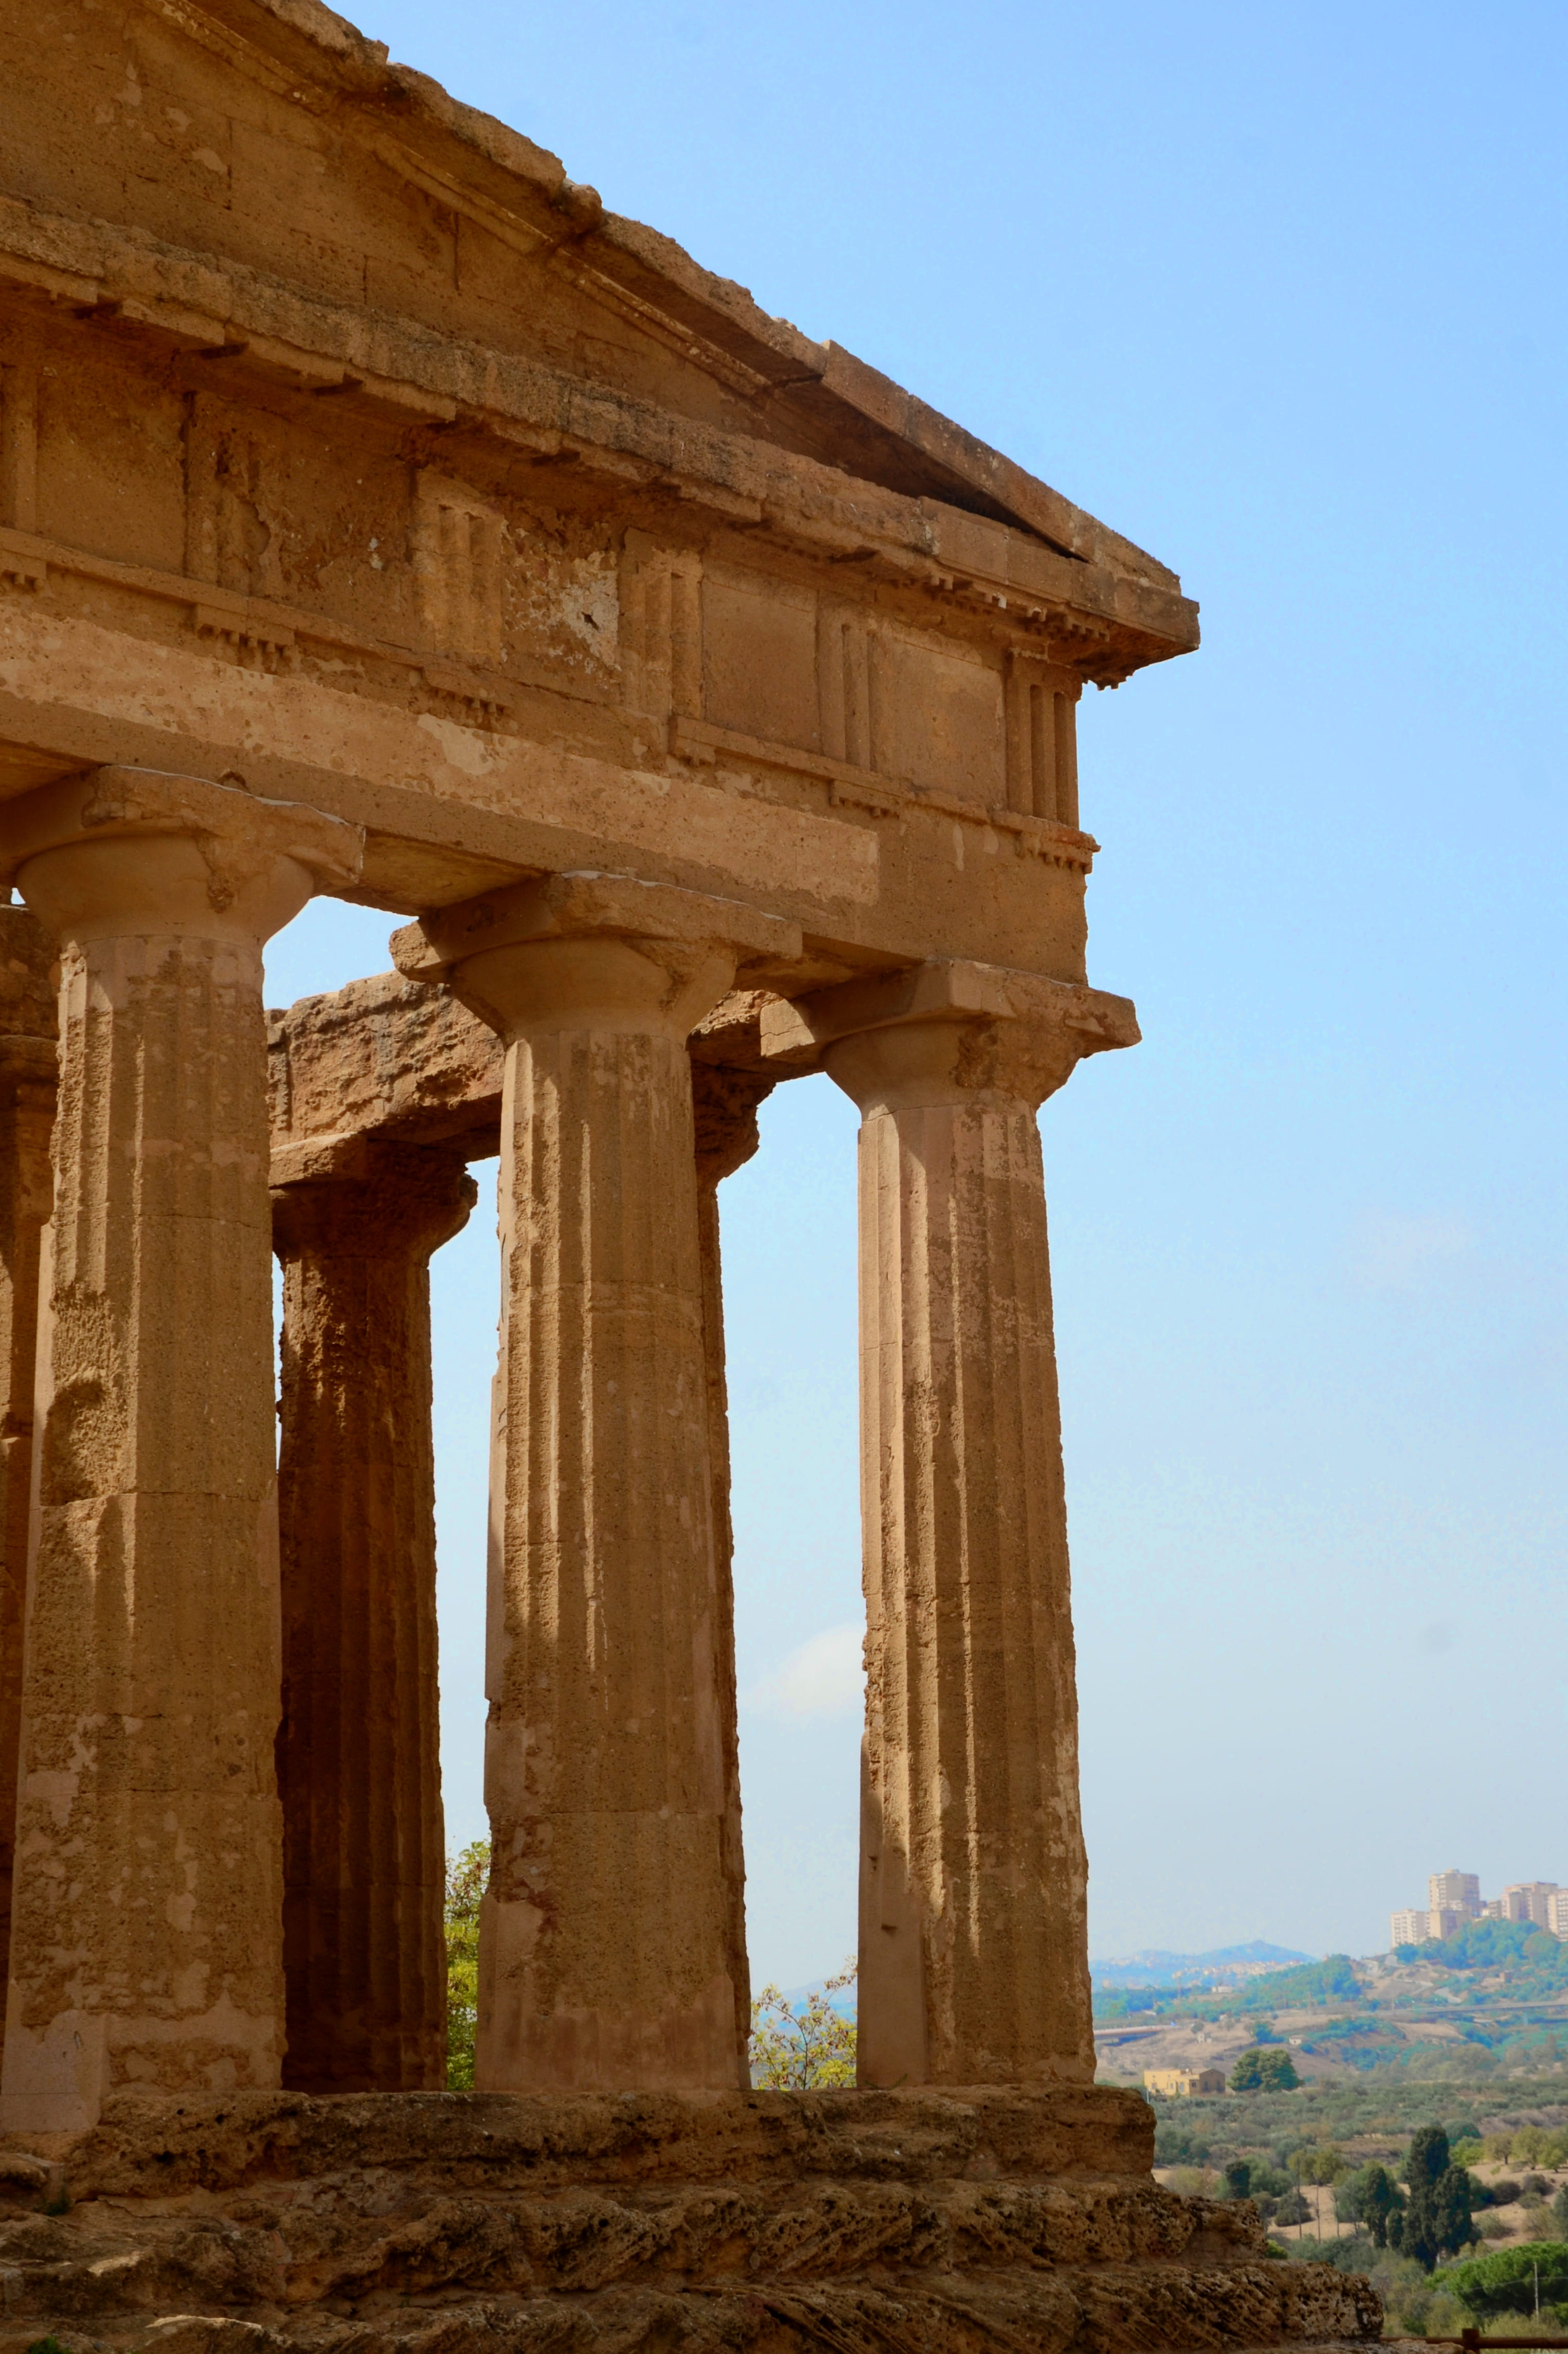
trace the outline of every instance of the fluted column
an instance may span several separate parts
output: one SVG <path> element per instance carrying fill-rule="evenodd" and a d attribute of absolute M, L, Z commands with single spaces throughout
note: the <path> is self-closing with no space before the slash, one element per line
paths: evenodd
<path fill-rule="evenodd" d="M 1129 1005 L 1089 991 L 973 966 L 930 966 L 885 982 L 848 985 L 779 1013 L 772 1042 L 780 1052 L 813 1050 L 862 1109 L 859 1171 L 863 1550 L 867 1623 L 867 1714 L 863 1759 L 858 2058 L 863 2084 L 1090 2082 L 1094 2066 L 1086 1925 L 1086 1869 L 1079 1819 L 1075 1670 L 1044 1185 L 1035 1110 L 1085 1053 L 1137 1037 Z"/>
<path fill-rule="evenodd" d="M 273 1188 L 273 1242 L 284 1271 L 280 1488 L 283 1712 L 277 1752 L 283 1828 L 283 1917 L 287 2029 L 284 2086 L 318 2093 L 445 2087 L 444 1822 L 440 1793 L 429 1290 L 429 1257 L 464 1225 L 477 1193 L 461 1158 L 452 1150 L 355 1140 L 353 1174 L 281 1183 Z"/>
<path fill-rule="evenodd" d="M 738 906 L 620 877 L 561 875 L 447 910 L 393 940 L 401 970 L 450 983 L 506 1041 L 500 1193 L 503 1261 L 486 1778 L 493 1856 L 482 1915 L 476 2081 L 485 2090 L 737 2088 L 746 2081 L 725 1736 L 726 1674 L 715 1526 L 688 1032 L 724 993 L 746 952 L 799 953 L 793 928 Z"/>
<path fill-rule="evenodd" d="M 60 1068 L 50 1295 L 40 1343 L 41 1461 L 29 1573 L 12 1939 L 0 2129 L 72 2130 L 91 2124 L 115 2087 L 200 2091 L 277 2085 L 282 2041 L 280 1823 L 273 1760 L 280 1683 L 262 944 L 318 887 L 350 883 L 359 869 L 358 832 L 317 813 L 194 779 L 106 769 L 32 792 L 0 808 L 0 861 L 59 949 Z"/>
<path fill-rule="evenodd" d="M 713 1064 L 692 1054 L 702 1317 L 715 1569 L 716 1647 L 719 1673 L 720 1736 L 725 1794 L 722 1839 L 723 1876 L 732 1912 L 728 1947 L 738 2038 L 745 2051 L 750 2031 L 750 1981 L 745 1933 L 744 1873 L 736 1664 L 733 1563 L 734 1548 L 718 1185 L 754 1155 L 759 1144 L 757 1108 L 777 1082 L 768 1074 Z"/>
<path fill-rule="evenodd" d="M 0 1363 L 6 1386 L 0 1436 L 0 1968 L 8 1951 L 20 1721 L 27 1538 L 32 1467 L 40 1244 L 51 1201 L 50 1140 L 55 1110 L 58 1012 L 50 969 L 55 952 L 36 919 L 25 907 L 0 907 Z"/>

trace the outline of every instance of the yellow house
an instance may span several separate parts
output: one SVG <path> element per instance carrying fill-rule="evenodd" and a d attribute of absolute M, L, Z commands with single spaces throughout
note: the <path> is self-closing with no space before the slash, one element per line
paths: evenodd
<path fill-rule="evenodd" d="M 1224 2092 L 1225 2088 L 1224 2071 L 1208 2068 L 1200 2070 L 1167 2069 L 1150 2069 L 1144 2072 L 1143 2080 L 1146 2090 L 1160 2096 L 1170 2097 Z"/>

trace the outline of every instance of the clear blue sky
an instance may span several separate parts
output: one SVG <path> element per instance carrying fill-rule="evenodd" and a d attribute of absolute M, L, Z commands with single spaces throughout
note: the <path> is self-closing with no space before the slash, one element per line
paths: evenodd
<path fill-rule="evenodd" d="M 1203 610 L 1203 652 L 1089 701 L 1082 729 L 1084 820 L 1105 846 L 1090 887 L 1092 979 L 1138 999 L 1146 1044 L 1089 1064 L 1044 1111 L 1074 1552 L 1095 1951 L 1262 1937 L 1312 1949 L 1374 1950 L 1436 1867 L 1566 1882 L 1564 1582 L 1568 1331 L 1563 1231 L 1563 306 L 1568 15 L 1547 5 L 1061 6 L 599 3 L 593 11 L 387 0 L 362 28 L 557 153 L 616 209 L 653 223 L 812 334 L 842 342 L 1178 567 Z M 853 1946 L 856 1725 L 846 1649 L 859 1607 L 854 1448 L 853 1112 L 813 1080 L 764 1108 L 764 1154 L 725 1188 L 752 1968 L 789 1984 L 820 1974 Z M 493 1222 L 485 1211 L 437 1263 L 447 1794 L 453 1837 L 477 1834 L 484 1405 L 496 1300 Z M 273 1001 L 386 966 L 384 919 L 325 907 L 274 945 Z"/>

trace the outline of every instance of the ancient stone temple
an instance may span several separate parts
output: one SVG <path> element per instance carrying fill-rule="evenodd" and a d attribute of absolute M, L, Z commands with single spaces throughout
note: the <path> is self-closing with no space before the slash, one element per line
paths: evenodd
<path fill-rule="evenodd" d="M 1075 722 L 1080 697 L 1196 644 L 1195 611 L 1165 567 L 837 347 L 812 342 L 310 0 L 5 0 L 0 17 L 0 1906 L 7 1958 L 0 2100 L 0 2279 L 9 2345 L 644 2348 L 1137 2348 L 1344 2343 L 1377 2334 L 1365 2285 L 1268 2260 L 1252 2210 L 1177 2199 L 1153 2183 L 1148 2106 L 1094 2081 L 1066 1549 L 1038 1111 L 1084 1056 L 1136 1041 L 1132 1007 L 1088 983 Z M 821 1071 L 859 1106 L 866 1648 L 858 2091 L 751 2092 L 717 1187 L 753 1150 L 769 1089 Z M 487 1798 L 494 1851 L 482 1936 L 477 2093 L 446 2093 L 428 1265 L 476 1202 L 471 1163 L 500 1156 L 500 1343 L 491 1427 Z M 392 910 L 391 970 L 279 1013 L 263 1011 L 262 945 L 319 893 Z M 274 1254 L 283 1271 L 281 1397 L 269 1306 Z"/>

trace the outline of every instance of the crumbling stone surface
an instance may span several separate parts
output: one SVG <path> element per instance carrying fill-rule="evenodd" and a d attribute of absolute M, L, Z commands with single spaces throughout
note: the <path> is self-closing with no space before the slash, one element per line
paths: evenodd
<path fill-rule="evenodd" d="M 268 1084 L 275 1174 L 303 1177 L 316 1172 L 305 1155 L 372 1135 L 410 1144 L 464 1140 L 480 1158 L 498 1150 L 504 1053 L 500 1037 L 447 991 L 424 988 L 388 971 L 268 1013 Z M 280 1170 L 279 1154 L 294 1156 Z"/>
<path fill-rule="evenodd" d="M 829 2094 L 533 2098 L 503 2095 L 247 2096 L 182 2103 L 121 2094 L 93 2130 L 41 2153 L 0 2153 L 1 2354 L 50 2331 L 71 2349 L 98 2345 L 214 2354 L 312 2347 L 349 2354 L 497 2354 L 497 2349 L 757 2349 L 829 2344 L 851 2354 L 1025 2347 L 1055 2354 L 1120 2354 L 1120 2349 L 1356 2345 L 1377 2336 L 1382 2314 L 1366 2284 L 1329 2268 L 1273 2263 L 1252 2207 L 1177 2198 L 1148 2174 L 1150 2113 L 1139 2099 L 1098 2088 L 1064 2094 Z M 49 2188 L 68 2212 L 35 2211 Z"/>

